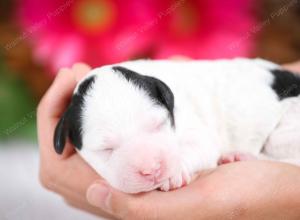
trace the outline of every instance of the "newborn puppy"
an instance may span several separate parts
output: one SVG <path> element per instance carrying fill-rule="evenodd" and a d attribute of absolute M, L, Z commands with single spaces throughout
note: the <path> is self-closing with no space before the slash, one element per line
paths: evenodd
<path fill-rule="evenodd" d="M 232 60 L 204 61 L 150 61 L 145 60 L 126 62 L 94 69 L 76 86 L 70 105 L 62 116 L 55 131 L 54 144 L 57 153 L 62 154 L 67 137 L 81 156 L 105 179 L 114 187 L 124 192 L 133 193 L 148 191 L 159 188 L 165 191 L 178 188 L 189 183 L 195 173 L 204 169 L 213 168 L 219 164 L 255 158 L 269 158 L 299 162 L 300 150 L 295 138 L 300 136 L 300 123 L 292 123 L 293 134 L 283 135 L 279 128 L 284 115 L 286 123 L 299 121 L 300 114 L 294 113 L 289 117 L 286 112 L 296 108 L 300 109 L 300 102 L 297 96 L 300 94 L 300 78 L 277 65 L 260 59 L 236 59 Z"/>

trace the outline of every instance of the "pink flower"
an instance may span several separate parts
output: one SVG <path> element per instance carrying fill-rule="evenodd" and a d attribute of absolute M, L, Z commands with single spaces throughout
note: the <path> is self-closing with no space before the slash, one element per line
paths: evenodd
<path fill-rule="evenodd" d="M 155 58 L 165 58 L 177 54 L 184 55 L 192 58 L 201 59 L 231 58 L 239 56 L 246 57 L 252 54 L 254 47 L 255 34 L 249 34 L 252 28 L 255 27 L 256 21 L 255 17 L 252 11 L 255 1 L 251 0 L 228 0 L 224 1 L 216 0 L 192 0 L 184 2 L 184 7 L 180 7 L 171 14 L 166 22 L 165 33 L 161 38 L 159 48 L 156 54 Z"/>
<path fill-rule="evenodd" d="M 61 67 L 70 66 L 75 62 L 82 61 L 94 66 L 102 65 L 140 57 L 167 58 L 173 55 L 184 55 L 194 58 L 215 58 L 241 56 L 250 56 L 255 35 L 246 33 L 255 25 L 255 19 L 250 10 L 255 0 L 229 0 L 225 1 L 215 0 L 133 0 L 129 1 L 123 0 L 47 0 L 43 1 L 35 0 L 19 0 L 17 15 L 18 20 L 33 46 L 34 58 L 40 63 L 50 68 L 53 74 Z"/>

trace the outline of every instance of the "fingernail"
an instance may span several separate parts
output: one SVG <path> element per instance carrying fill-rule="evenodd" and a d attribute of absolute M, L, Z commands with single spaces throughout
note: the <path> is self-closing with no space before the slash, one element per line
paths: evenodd
<path fill-rule="evenodd" d="M 109 196 L 109 188 L 103 184 L 97 183 L 95 183 L 88 188 L 86 196 L 87 197 L 87 201 L 92 205 L 103 209 L 105 210 L 108 209 L 107 204 L 107 200 Z"/>

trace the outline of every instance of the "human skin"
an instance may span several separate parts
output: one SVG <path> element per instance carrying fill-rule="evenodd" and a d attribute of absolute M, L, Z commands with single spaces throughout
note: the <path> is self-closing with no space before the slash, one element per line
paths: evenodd
<path fill-rule="evenodd" d="M 59 119 L 69 102 L 74 89 L 77 83 L 91 68 L 84 64 L 75 64 L 72 69 L 63 68 L 59 71 L 55 80 L 40 102 L 37 113 L 38 136 L 40 149 L 40 181 L 44 187 L 59 194 L 72 206 L 82 209 L 100 216 L 109 217 L 106 213 L 99 209 L 89 205 L 85 197 L 86 191 L 90 184 L 100 178 L 83 160 L 74 150 L 70 143 L 67 142 L 65 150 L 62 155 L 58 155 L 54 150 L 53 141 L 54 130 Z"/>
<path fill-rule="evenodd" d="M 38 108 L 38 132 L 40 151 L 40 180 L 44 187 L 61 195 L 70 205 L 104 217 L 120 219 L 226 219 L 300 219 L 300 168 L 295 166 L 282 163 L 261 161 L 238 162 L 220 166 L 216 169 L 201 173 L 198 178 L 189 185 L 178 190 L 167 192 L 156 191 L 134 195 L 129 195 L 118 191 L 108 186 L 106 182 L 88 166 L 74 150 L 70 143 L 67 143 L 66 148 L 62 155 L 56 155 L 53 146 L 53 136 L 55 127 L 60 117 L 67 106 L 77 82 L 91 69 L 87 65 L 81 64 L 76 64 L 70 69 L 64 68 L 60 70 L 55 80 L 41 101 Z M 300 63 L 295 63 L 284 67 L 294 70 L 300 70 Z"/>

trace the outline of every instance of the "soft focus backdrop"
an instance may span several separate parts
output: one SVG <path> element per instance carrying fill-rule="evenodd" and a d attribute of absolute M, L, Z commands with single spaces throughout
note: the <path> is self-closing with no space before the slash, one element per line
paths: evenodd
<path fill-rule="evenodd" d="M 95 67 L 101 65 L 132 59 L 150 58 L 159 59 L 182 56 L 198 59 L 209 59 L 242 57 L 262 57 L 280 63 L 292 62 L 300 58 L 300 0 L 294 0 L 175 0 L 54 0 L 0 0 L 0 7 L 0 176 L 1 180 L 0 199 L 0 219 L 10 219 L 14 220 L 57 219 L 96 219 L 94 217 L 70 208 L 57 196 L 42 189 L 38 182 L 38 149 L 36 137 L 36 105 L 53 80 L 58 69 L 65 66 L 71 66 L 74 62 L 83 61 Z"/>

